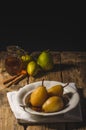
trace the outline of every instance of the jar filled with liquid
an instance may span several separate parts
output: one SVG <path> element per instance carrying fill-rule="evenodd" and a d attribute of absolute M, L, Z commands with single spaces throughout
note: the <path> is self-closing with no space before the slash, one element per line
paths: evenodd
<path fill-rule="evenodd" d="M 24 50 L 22 49 L 18 46 L 15 46 L 11 45 L 13 46 L 8 46 L 7 49 L 7 55 L 5 61 L 5 67 L 7 72 L 11 75 L 15 75 L 21 72 L 21 71 L 23 67 L 22 60 L 21 61 L 21 56 L 24 55 Z"/>

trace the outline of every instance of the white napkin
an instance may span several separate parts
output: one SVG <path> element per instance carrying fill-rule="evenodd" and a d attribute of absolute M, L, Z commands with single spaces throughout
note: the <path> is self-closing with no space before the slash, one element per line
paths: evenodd
<path fill-rule="evenodd" d="M 20 107 L 17 101 L 16 100 L 16 96 L 18 92 L 19 91 L 14 91 L 12 92 L 8 92 L 7 95 L 8 101 L 11 109 L 13 113 L 16 118 L 17 119 L 21 119 L 26 121 L 35 122 L 45 122 L 49 120 L 51 122 L 53 121 L 51 120 L 58 122 L 56 121 L 61 122 L 62 122 L 66 121 L 64 122 L 68 121 L 66 122 L 74 121 L 75 118 L 76 122 L 79 121 L 83 120 L 82 119 L 80 108 L 79 104 L 76 109 L 72 111 L 65 114 L 53 116 L 46 117 L 42 116 L 35 116 L 31 114 L 27 113 L 29 112 L 24 111 L 24 109 Z M 76 83 L 70 83 L 70 87 L 74 87 L 72 88 L 76 89 L 75 84 Z"/>

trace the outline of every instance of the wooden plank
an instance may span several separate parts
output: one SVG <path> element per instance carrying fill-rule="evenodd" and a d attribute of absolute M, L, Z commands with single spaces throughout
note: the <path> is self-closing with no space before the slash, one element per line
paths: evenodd
<path fill-rule="evenodd" d="M 78 89 L 79 95 L 80 93 L 81 103 L 82 113 L 83 117 L 83 121 L 78 123 L 67 123 L 67 125 L 66 129 L 69 130 L 86 130 L 86 70 L 85 72 L 86 68 L 86 52 L 63 52 L 61 55 L 61 62 L 62 66 L 61 70 L 62 72 L 62 76 L 63 82 L 75 82 L 76 85 Z"/>
<path fill-rule="evenodd" d="M 24 79 L 24 80 L 19 83 L 19 84 L 15 86 L 15 85 L 11 87 L 4 90 L 0 91 L 0 130 L 21 130 L 19 129 L 23 130 L 24 128 L 23 129 L 22 125 L 19 125 L 13 114 L 13 113 L 10 108 L 7 98 L 6 94 L 8 91 L 12 91 L 17 90 L 22 87 L 26 84 L 27 84 L 26 80 L 28 79 Z M 29 77 L 29 81 L 30 83 L 36 81 L 42 80 L 44 78 L 46 80 L 51 80 L 62 81 L 61 77 L 60 66 L 60 53 L 56 52 L 54 52 L 52 53 L 55 58 L 54 59 L 55 66 L 54 70 L 49 72 L 43 73 L 42 73 L 37 77 Z M 36 130 L 58 130 L 56 129 L 61 130 L 59 129 L 64 130 L 65 130 L 65 124 L 63 123 L 61 123 L 61 126 L 58 122 L 56 126 L 56 124 L 44 125 L 37 126 L 39 125 L 31 126 L 30 126 L 26 129 L 30 130 L 34 129 L 34 130 L 38 129 Z M 5 73 L 3 73 L 3 77 L 5 78 L 9 77 L 9 75 Z"/>
<path fill-rule="evenodd" d="M 86 52 L 52 52 L 52 54 L 54 57 L 54 61 L 55 65 L 54 70 L 51 71 L 46 73 L 41 73 L 35 77 L 29 77 L 29 81 L 30 83 L 32 82 L 39 81 L 43 79 L 48 80 L 52 80 L 66 82 L 75 82 L 77 87 L 80 91 L 80 93 L 82 89 L 82 97 L 83 98 L 82 103 L 83 104 L 82 107 L 84 116 L 84 120 L 86 116 L 86 81 Z M 11 110 L 7 99 L 6 94 L 8 91 L 12 91 L 17 90 L 22 87 L 26 84 L 27 84 L 26 80 L 28 79 L 26 78 L 16 86 L 15 85 L 10 88 L 6 89 L 2 91 L 0 91 L 0 130 L 24 130 L 24 128 L 20 125 L 18 123 L 13 114 Z M 81 130 L 86 130 L 86 124 L 85 119 L 83 122 L 77 123 L 61 123 L 45 125 L 39 125 L 31 126 L 27 127 L 27 130 L 62 130 L 74 130 L 72 129 Z M 32 54 L 33 55 L 39 54 L 39 52 Z M 6 73 L 5 78 L 8 76 Z M 85 88 L 83 89 L 81 88 Z"/>
<path fill-rule="evenodd" d="M 17 121 L 14 116 L 11 110 L 7 100 L 6 93 L 5 91 L 3 92 L 4 91 L 0 92 L 0 130 L 5 130 L 9 129 L 16 130 L 14 129 L 19 130 L 19 129 L 23 130 L 23 127 L 18 124 Z"/>
<path fill-rule="evenodd" d="M 48 80 L 62 81 L 61 77 L 60 66 L 60 53 L 58 52 L 52 52 L 52 56 L 54 57 L 54 61 L 55 67 L 54 65 L 54 70 L 47 72 L 43 74 L 41 73 L 38 77 L 34 78 L 36 77 L 30 77 L 29 80 L 30 83 L 37 81 L 39 81 L 43 79 Z M 27 130 L 65 130 L 65 123 L 58 123 L 56 124 L 43 125 L 39 126 L 29 126 Z M 32 55 L 37 55 L 33 53 Z"/>
<path fill-rule="evenodd" d="M 64 123 L 58 123 L 56 124 L 44 125 L 39 126 L 41 125 L 37 126 L 31 126 L 27 127 L 27 130 L 66 130 L 65 127 Z"/>
<path fill-rule="evenodd" d="M 61 67 L 63 82 L 75 82 L 77 87 L 80 88 L 85 88 L 86 86 L 86 77 L 85 79 L 86 75 L 86 71 L 85 73 L 86 67 L 86 52 L 63 52 L 61 55 Z"/>

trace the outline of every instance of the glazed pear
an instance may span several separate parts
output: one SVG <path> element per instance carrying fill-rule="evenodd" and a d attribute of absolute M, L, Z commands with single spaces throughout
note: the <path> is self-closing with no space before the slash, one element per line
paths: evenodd
<path fill-rule="evenodd" d="M 57 85 L 53 86 L 47 90 L 49 95 L 50 96 L 62 96 L 63 94 L 63 90 L 64 90 L 62 85 Z"/>
<path fill-rule="evenodd" d="M 42 106 L 42 110 L 47 113 L 61 111 L 59 110 L 63 109 L 64 105 L 62 98 L 58 96 L 54 96 L 50 97 L 46 100 Z"/>
<path fill-rule="evenodd" d="M 41 107 L 45 101 L 48 97 L 47 89 L 46 88 L 43 84 L 43 80 L 42 82 L 42 85 L 37 87 L 31 94 L 30 101 L 31 105 L 37 107 Z"/>

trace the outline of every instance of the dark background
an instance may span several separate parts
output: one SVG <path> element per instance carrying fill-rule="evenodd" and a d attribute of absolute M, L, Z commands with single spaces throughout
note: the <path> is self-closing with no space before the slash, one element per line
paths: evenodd
<path fill-rule="evenodd" d="M 85 48 L 86 41 L 86 37 L 85 22 L 84 17 L 77 17 L 69 16 L 71 17 L 61 16 L 1 16 L 0 22 L 0 50 L 5 50 L 8 44 L 9 45 L 18 45 L 27 50 L 30 52 L 34 51 L 38 51 L 47 49 L 61 51 L 86 51 L 86 46 Z"/>

